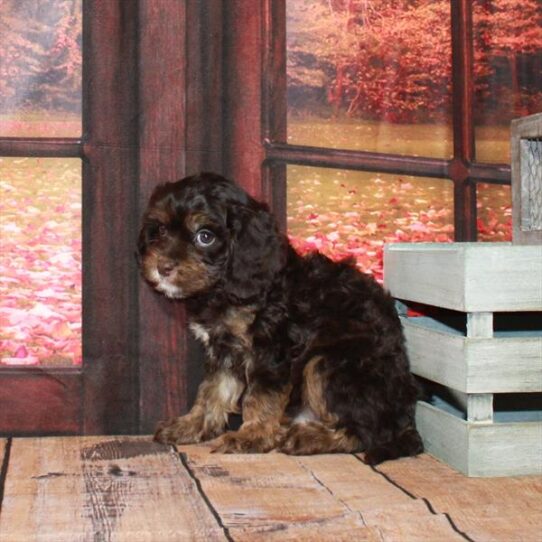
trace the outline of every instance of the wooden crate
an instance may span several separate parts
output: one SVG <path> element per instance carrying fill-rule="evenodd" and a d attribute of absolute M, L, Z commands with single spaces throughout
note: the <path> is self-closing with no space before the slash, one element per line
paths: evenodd
<path fill-rule="evenodd" d="M 413 373 L 427 381 L 433 390 L 431 402 L 420 402 L 417 411 L 417 423 L 428 451 L 469 476 L 542 474 L 542 246 L 517 246 L 505 243 L 459 243 L 455 244 L 399 244 L 386 246 L 384 257 L 385 285 L 397 299 Z M 408 304 L 421 303 L 426 316 L 409 316 Z"/>

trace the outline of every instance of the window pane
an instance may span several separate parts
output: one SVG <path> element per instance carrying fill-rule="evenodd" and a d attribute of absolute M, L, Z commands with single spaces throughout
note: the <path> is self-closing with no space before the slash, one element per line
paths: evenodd
<path fill-rule="evenodd" d="M 81 163 L 80 159 L 0 158 L 0 365 L 71 365 L 81 363 Z"/>
<path fill-rule="evenodd" d="M 512 211 L 511 190 L 510 186 L 479 183 L 477 186 L 477 211 L 478 217 L 477 221 L 478 237 L 478 241 L 499 241 L 503 242 L 512 240 Z"/>
<path fill-rule="evenodd" d="M 450 123 L 451 101 L 451 69 L 450 6 L 447 0 L 287 0 L 288 143 L 445 158 L 452 156 L 452 133 Z"/>
<path fill-rule="evenodd" d="M 542 9 L 540 0 L 478 0 L 473 7 L 475 68 L 475 93 L 476 153 L 478 161 L 502 163 L 510 161 L 509 142 L 510 138 L 509 127 L 511 119 L 542 111 Z"/>
<path fill-rule="evenodd" d="M 384 242 L 445 242 L 453 240 L 453 186 L 450 181 L 437 179 L 424 179 L 417 177 L 295 166 L 287 166 L 287 179 L 288 232 L 293 245 L 301 253 L 318 250 L 335 259 L 353 255 L 362 270 L 373 273 L 378 280 L 382 280 L 382 251 Z"/>
<path fill-rule="evenodd" d="M 2 37 L 0 48 L 0 136 L 39 137 L 78 137 L 81 133 L 81 86 L 82 0 L 1 0 L 0 5 L 0 33 Z"/>

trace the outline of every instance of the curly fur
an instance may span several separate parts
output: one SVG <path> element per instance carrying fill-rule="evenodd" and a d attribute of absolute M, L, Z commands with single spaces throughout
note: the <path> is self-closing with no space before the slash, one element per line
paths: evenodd
<path fill-rule="evenodd" d="M 161 442 L 188 443 L 212 440 L 216 452 L 266 452 L 274 448 L 292 454 L 365 451 L 365 460 L 372 464 L 397 457 L 419 454 L 423 447 L 413 419 L 418 390 L 409 369 L 401 326 L 391 297 L 369 276 L 360 273 L 350 261 L 335 263 L 318 252 L 302 258 L 291 247 L 264 203 L 256 201 L 233 183 L 216 174 L 204 173 L 157 187 L 151 197 L 140 234 L 139 251 L 142 275 L 157 291 L 186 303 L 191 330 L 207 350 L 206 375 L 199 389 L 195 403 L 189 414 L 160 424 L 154 437 Z M 227 431 L 228 414 L 241 410 L 244 422 L 237 431 Z"/>

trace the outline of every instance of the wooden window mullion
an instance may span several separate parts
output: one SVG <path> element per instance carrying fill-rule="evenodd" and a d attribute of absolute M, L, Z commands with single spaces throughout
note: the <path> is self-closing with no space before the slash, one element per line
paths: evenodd
<path fill-rule="evenodd" d="M 454 232 L 456 241 L 475 241 L 477 236 L 476 221 L 476 186 L 469 174 L 469 168 L 475 158 L 474 127 L 473 112 L 473 53 L 472 30 L 472 3 L 468 0 L 451 1 L 452 78 L 453 144 L 454 155 L 450 169 L 450 177 L 454 183 Z"/>
<path fill-rule="evenodd" d="M 84 150 L 82 139 L 76 138 L 45 138 L 35 137 L 31 138 L 9 137 L 0 137 L 0 156 L 9 157 L 60 157 L 64 158 L 69 157 L 82 157 Z"/>
<path fill-rule="evenodd" d="M 426 177 L 448 178 L 449 161 L 442 159 L 405 156 L 363 151 L 359 151 L 313 147 L 276 143 L 267 143 L 266 148 L 268 161 L 282 161 L 293 164 L 316 167 L 325 167 L 366 171 L 375 171 L 383 173 L 414 175 Z"/>
<path fill-rule="evenodd" d="M 138 271 L 133 258 L 139 221 L 137 199 L 138 97 L 134 77 L 138 72 L 137 50 L 138 22 L 137 14 L 138 2 L 112 2 L 108 0 L 94 0 L 83 4 L 83 133 L 85 156 L 83 164 L 83 316 L 84 414 L 84 432 L 93 434 L 137 433 L 139 425 L 139 390 L 137 330 L 138 307 L 137 303 Z"/>

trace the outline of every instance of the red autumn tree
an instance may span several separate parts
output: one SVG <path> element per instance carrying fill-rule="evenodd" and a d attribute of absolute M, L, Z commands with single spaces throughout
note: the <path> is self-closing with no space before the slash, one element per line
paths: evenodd
<path fill-rule="evenodd" d="M 478 103 L 478 109 L 492 109 L 498 114 L 502 111 L 510 112 L 511 116 L 520 116 L 542 110 L 542 80 L 540 75 L 542 68 L 542 3 L 538 0 L 477 0 L 474 6 L 474 44 L 476 87 L 476 96 Z"/>
<path fill-rule="evenodd" d="M 309 1 L 297 0 L 288 4 L 288 67 L 290 104 L 302 106 L 311 100 L 325 100 L 335 113 L 345 110 L 348 114 L 400 122 L 417 122 L 429 120 L 440 120 L 450 114 L 451 74 L 450 0 L 313 0 Z M 501 95 L 509 93 L 529 111 L 536 110 L 542 92 L 536 80 L 536 63 L 542 52 L 540 0 L 474 0 L 475 28 L 475 85 L 479 97 L 483 98 L 492 84 Z M 507 110 L 506 117 L 519 112 L 502 101 L 489 100 L 487 106 Z M 500 57 L 508 59 L 509 68 L 503 71 L 499 61 Z M 518 57 L 525 68 L 521 78 L 517 68 Z"/>
<path fill-rule="evenodd" d="M 81 19 L 82 15 L 81 0 L 36 0 L 32 2 L 21 2 L 17 0 L 3 0 L 0 4 L 0 33 L 2 37 L 0 45 L 0 112 L 5 113 L 23 108 L 31 110 L 42 109 L 54 109 L 78 111 L 80 107 L 81 81 L 81 50 L 82 32 Z"/>

